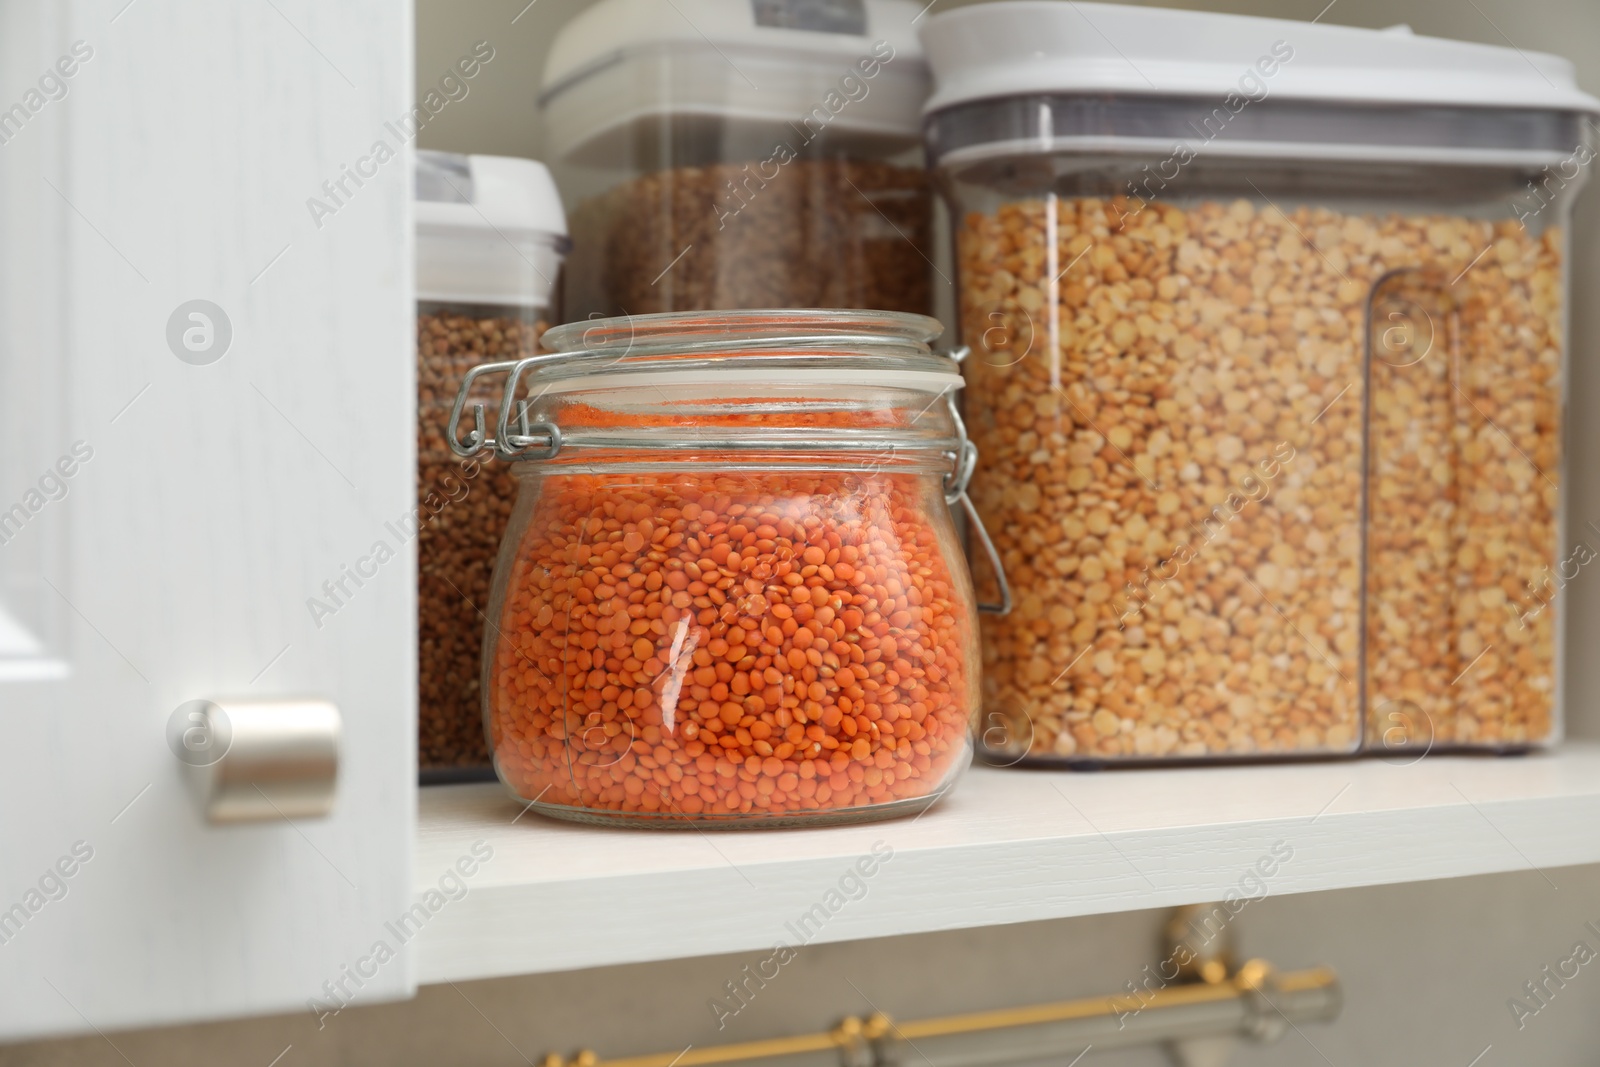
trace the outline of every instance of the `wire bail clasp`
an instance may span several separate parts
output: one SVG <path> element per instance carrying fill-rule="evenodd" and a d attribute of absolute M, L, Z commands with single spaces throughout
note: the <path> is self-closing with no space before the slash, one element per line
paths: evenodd
<path fill-rule="evenodd" d="M 452 406 L 446 435 L 453 453 L 465 459 L 491 448 L 501 460 L 529 459 L 540 460 L 553 458 L 562 446 L 562 434 L 558 425 L 550 422 L 530 422 L 530 406 L 539 396 L 518 400 L 516 394 L 522 375 L 531 368 L 567 357 L 567 353 L 544 353 L 519 360 L 482 364 L 470 368 L 463 378 Z M 495 437 L 488 436 L 485 402 L 473 400 L 473 427 L 462 440 L 457 434 L 474 382 L 480 378 L 503 372 L 506 376 L 496 416 Z M 516 414 L 515 430 L 511 422 L 513 410 Z"/>
<path fill-rule="evenodd" d="M 999 553 L 967 491 L 978 460 L 978 449 L 968 436 L 956 402 L 955 389 L 946 393 L 948 410 L 958 435 L 957 451 L 949 454 L 953 467 L 944 477 L 944 494 L 947 505 L 961 507 L 967 519 L 970 530 L 984 550 L 996 578 L 1000 596 L 999 603 L 978 603 L 979 612 L 1000 616 L 1008 615 L 1013 605 L 1012 594 Z M 946 353 L 958 366 L 970 351 L 970 347 L 963 346 Z"/>

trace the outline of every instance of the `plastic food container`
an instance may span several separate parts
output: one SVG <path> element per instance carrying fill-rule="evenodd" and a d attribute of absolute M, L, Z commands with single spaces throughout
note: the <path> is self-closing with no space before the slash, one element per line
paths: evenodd
<path fill-rule="evenodd" d="M 1560 738 L 1559 587 L 1592 552 L 1564 538 L 1561 500 L 1569 207 L 1595 153 L 1585 126 L 1598 101 L 1578 91 L 1564 59 L 1386 31 L 1110 5 L 1008 2 L 930 16 L 922 32 L 937 86 L 924 120 L 929 162 L 952 210 L 970 431 L 982 454 L 973 495 L 1020 593 L 1015 612 L 983 626 L 984 703 L 1007 727 L 984 733 L 997 760 L 1195 760 L 1461 747 L 1516 749 Z"/>
<path fill-rule="evenodd" d="M 604 320 L 555 328 L 544 340 L 564 352 L 479 369 L 503 388 L 492 443 L 521 486 L 497 566 L 488 612 L 496 622 L 484 647 L 484 708 L 497 772 L 512 793 L 541 813 L 574 820 L 660 826 L 765 826 L 863 820 L 923 810 L 952 785 L 969 761 L 978 687 L 975 602 L 949 506 L 961 502 L 972 455 L 951 401 L 961 382 L 955 363 L 927 347 L 941 326 L 926 317 L 847 311 L 748 311 Z M 487 417 L 482 407 L 458 454 L 475 454 L 485 441 Z M 463 384 L 457 411 L 465 411 L 471 382 Z"/>
<path fill-rule="evenodd" d="M 466 371 L 479 363 L 518 358 L 534 353 L 567 243 L 564 218 L 554 184 L 543 165 L 531 160 L 418 151 L 416 161 L 418 426 L 418 507 L 412 521 L 399 524 L 397 535 L 418 538 L 419 688 L 419 762 L 424 782 L 493 777 L 482 729 L 479 681 L 483 620 L 494 557 L 511 508 L 516 481 L 504 467 L 453 455 L 446 439 L 451 402 Z"/>
<path fill-rule="evenodd" d="M 920 154 L 920 108 L 927 91 L 927 74 L 912 24 L 920 5 L 908 0 L 602 0 L 580 12 L 552 39 L 539 101 L 552 163 L 570 210 L 574 245 L 565 283 L 565 318 L 725 308 L 850 307 L 931 314 L 932 205 Z"/>

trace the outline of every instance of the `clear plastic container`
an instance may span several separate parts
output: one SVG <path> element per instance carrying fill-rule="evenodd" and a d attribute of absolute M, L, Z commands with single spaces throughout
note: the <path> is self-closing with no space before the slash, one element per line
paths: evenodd
<path fill-rule="evenodd" d="M 754 311 L 609 320 L 555 328 L 545 342 L 571 351 L 481 369 L 503 388 L 492 442 L 517 473 L 521 488 L 496 569 L 483 662 L 484 713 L 497 771 L 509 790 L 536 811 L 567 819 L 658 826 L 767 826 L 871 819 L 924 810 L 950 787 L 969 761 L 978 688 L 975 601 L 949 508 L 961 501 L 971 453 L 951 401 L 961 382 L 954 363 L 927 348 L 941 327 L 929 318 L 880 313 Z M 479 408 L 477 429 L 455 447 L 464 456 L 482 447 L 487 419 Z M 465 383 L 456 409 L 463 412 L 474 383 Z"/>
<path fill-rule="evenodd" d="M 926 118 L 927 148 L 954 230 L 969 430 L 983 457 L 972 493 L 1020 593 L 1014 613 L 983 625 L 985 709 L 1007 725 L 987 734 L 994 759 L 1093 763 L 1331 755 L 1369 747 L 1413 757 L 1444 748 L 1519 749 L 1560 739 L 1559 584 L 1579 565 L 1563 534 L 1561 494 L 1569 205 L 1594 153 L 1583 121 L 1598 103 L 1575 88 L 1570 65 L 1552 57 L 1377 31 L 1175 11 L 1022 1 L 932 16 L 923 34 L 938 85 Z"/>
<path fill-rule="evenodd" d="M 447 441 L 450 406 L 465 374 L 478 364 L 527 356 L 536 351 L 566 243 L 564 219 L 552 180 L 542 165 L 531 160 L 418 151 L 416 167 L 417 263 L 418 506 L 412 521 L 398 528 L 418 540 L 419 696 L 418 762 L 424 782 L 493 777 L 482 731 L 479 683 L 483 620 L 493 562 L 515 493 L 515 479 L 501 466 L 453 454 Z"/>
<path fill-rule="evenodd" d="M 912 23 L 919 6 L 911 0 L 685 0 L 674 5 L 650 0 L 601 0 L 578 13 L 552 40 L 539 101 L 551 160 L 570 209 L 574 246 L 565 281 L 566 319 L 708 309 L 838 307 L 932 314 L 932 203 L 920 155 L 919 111 L 928 80 Z"/>

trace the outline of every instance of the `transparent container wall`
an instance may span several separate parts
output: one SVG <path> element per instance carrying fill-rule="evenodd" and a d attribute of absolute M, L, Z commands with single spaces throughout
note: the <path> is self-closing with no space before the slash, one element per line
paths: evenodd
<path fill-rule="evenodd" d="M 863 469 L 670 470 L 633 472 L 614 467 L 524 463 L 522 490 L 499 563 L 491 616 L 498 620 L 495 639 L 485 648 L 485 707 L 499 776 L 518 797 L 559 818 L 649 825 L 779 825 L 853 821 L 922 810 L 967 766 L 977 693 L 973 599 L 938 476 Z"/>
<path fill-rule="evenodd" d="M 1471 233 L 1485 253 L 1471 268 L 1397 270 L 1374 286 L 1371 320 L 1366 682 L 1372 747 L 1420 755 L 1430 748 L 1475 747 L 1512 749 L 1559 738 L 1557 593 L 1595 553 L 1581 542 L 1561 554 L 1563 248 L 1558 228 L 1535 236 L 1501 223 L 1489 243 Z"/>
<path fill-rule="evenodd" d="M 969 431 L 981 453 L 972 493 L 1019 595 L 1010 617 L 983 619 L 984 710 L 1005 727 L 985 733 L 995 760 L 1117 761 L 1327 755 L 1375 746 L 1521 746 L 1557 738 L 1555 599 L 1539 587 L 1559 558 L 1564 203 L 1518 223 L 1527 176 L 1484 168 L 1192 161 L 1172 187 L 1148 182 L 1157 159 L 1066 156 L 999 161 L 946 174 L 955 236 Z M 1119 196 L 1140 180 L 1147 198 Z"/>
<path fill-rule="evenodd" d="M 612 134 L 602 151 L 554 165 L 569 211 L 573 247 L 565 269 L 564 319 L 671 311 L 776 307 L 863 308 L 932 314 L 932 204 L 919 150 L 913 141 L 836 133 L 805 124 L 748 123 L 703 116 L 678 116 L 643 120 Z"/>
<path fill-rule="evenodd" d="M 484 622 L 494 561 L 511 512 L 517 482 L 509 469 L 486 456 L 463 460 L 452 454 L 446 437 L 452 402 L 467 370 L 477 364 L 533 355 L 545 324 L 532 306 L 419 302 L 418 307 L 418 502 L 417 506 L 419 649 L 419 765 L 425 782 L 493 777 L 481 714 L 480 669 Z M 474 399 L 494 402 L 487 389 Z"/>

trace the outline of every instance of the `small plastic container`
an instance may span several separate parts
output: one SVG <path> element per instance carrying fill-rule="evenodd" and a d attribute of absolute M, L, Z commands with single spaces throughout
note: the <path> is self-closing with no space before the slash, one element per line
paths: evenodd
<path fill-rule="evenodd" d="M 564 218 L 554 184 L 543 165 L 532 160 L 419 151 L 416 162 L 418 447 L 418 506 L 412 533 L 418 538 L 419 688 L 419 764 L 423 782 L 493 777 L 481 726 L 479 675 L 483 619 L 493 561 L 514 497 L 515 481 L 503 467 L 453 455 L 447 440 L 449 411 L 457 388 L 470 368 L 484 362 L 517 358 L 535 353 L 567 243 Z"/>
<path fill-rule="evenodd" d="M 995 759 L 1085 763 L 1313 756 L 1386 748 L 1406 759 L 1443 748 L 1519 749 L 1560 739 L 1559 588 L 1594 551 L 1564 541 L 1561 500 L 1569 207 L 1595 153 L 1586 122 L 1600 103 L 1577 89 L 1567 61 L 1509 49 L 1326 25 L 1111 5 L 1021 0 L 930 15 L 922 31 L 937 85 L 925 115 L 928 158 L 952 212 L 970 431 L 983 456 L 972 492 L 1021 594 L 1012 615 L 984 624 L 985 707 L 1008 725 L 987 733 Z"/>
<path fill-rule="evenodd" d="M 928 79 L 912 23 L 920 5 L 908 0 L 600 0 L 563 25 L 550 44 L 539 101 L 551 163 L 570 210 L 574 246 L 565 281 L 565 319 L 707 309 L 849 307 L 932 314 L 932 202 L 920 156 L 920 110 Z"/>
<path fill-rule="evenodd" d="M 498 774 L 509 790 L 538 812 L 572 820 L 659 826 L 770 826 L 867 820 L 924 810 L 952 785 L 969 761 L 978 687 L 975 599 L 949 508 L 962 502 L 972 458 L 951 399 L 961 383 L 955 364 L 927 347 L 941 326 L 928 318 L 872 312 L 753 311 L 604 320 L 552 329 L 545 342 L 570 351 L 480 369 L 503 387 L 493 444 L 517 474 L 521 489 L 499 558 L 488 613 L 495 622 L 484 648 L 484 712 Z M 487 418 L 479 407 L 476 429 L 455 447 L 464 456 L 483 447 Z M 456 411 L 464 411 L 473 383 L 464 383 Z"/>

